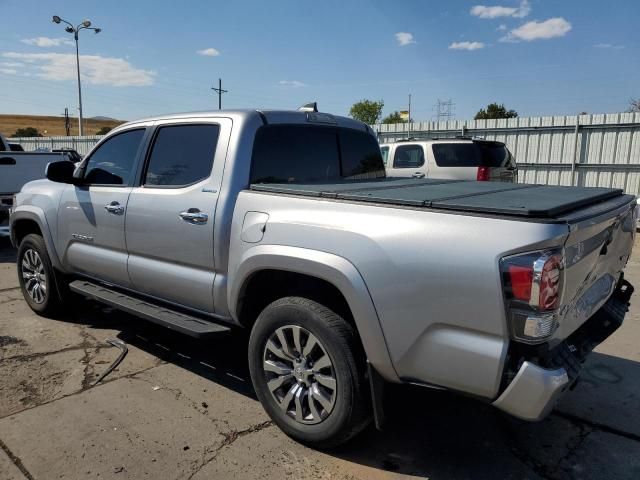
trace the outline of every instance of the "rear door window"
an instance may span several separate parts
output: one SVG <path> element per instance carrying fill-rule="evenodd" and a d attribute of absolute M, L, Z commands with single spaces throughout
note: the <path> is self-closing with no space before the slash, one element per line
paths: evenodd
<path fill-rule="evenodd" d="M 153 143 L 143 184 L 147 186 L 159 187 L 161 186 L 172 187 L 187 186 L 208 178 L 211 173 L 220 127 L 213 124 L 179 125 L 164 126 L 159 128 Z"/>
<path fill-rule="evenodd" d="M 421 145 L 400 145 L 396 147 L 394 157 L 394 168 L 418 168 L 423 166 L 425 162 L 424 151 Z"/>
<path fill-rule="evenodd" d="M 369 134 L 346 128 L 300 125 L 268 125 L 260 128 L 256 135 L 252 157 L 251 183 L 310 183 L 333 182 L 345 179 L 377 178 L 386 176 L 377 140 Z"/>
<path fill-rule="evenodd" d="M 389 149 L 389 147 L 388 147 L 384 146 L 386 147 L 381 147 L 381 152 L 383 163 L 385 166 L 386 167 L 388 163 Z"/>
<path fill-rule="evenodd" d="M 433 143 L 432 148 L 436 164 L 441 167 L 477 167 L 481 166 L 494 167 L 499 167 L 504 166 L 508 163 L 510 155 L 509 152 L 504 144 L 494 142 L 452 143 Z"/>

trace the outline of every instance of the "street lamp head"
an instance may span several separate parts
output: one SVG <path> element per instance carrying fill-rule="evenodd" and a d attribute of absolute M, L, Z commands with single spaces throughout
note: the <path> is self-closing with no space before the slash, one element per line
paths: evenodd
<path fill-rule="evenodd" d="M 99 28 L 95 28 L 94 30 L 95 34 L 97 34 L 101 32 L 101 29 Z"/>
<path fill-rule="evenodd" d="M 82 23 L 82 25 L 86 28 L 87 28 L 91 26 L 91 22 L 87 19 L 85 19 Z"/>
<path fill-rule="evenodd" d="M 66 32 L 70 33 L 74 33 L 74 29 L 72 27 L 68 26 L 65 29 Z"/>
<path fill-rule="evenodd" d="M 52 22 L 57 24 L 61 23 L 61 18 L 59 16 L 55 15 L 52 18 Z"/>

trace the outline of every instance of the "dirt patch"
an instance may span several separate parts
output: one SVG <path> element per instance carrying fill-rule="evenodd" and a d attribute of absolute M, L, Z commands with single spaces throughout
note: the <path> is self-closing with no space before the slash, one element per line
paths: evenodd
<path fill-rule="evenodd" d="M 0 336 L 0 348 L 11 345 L 27 345 L 25 344 L 27 343 L 22 340 L 12 336 Z"/>
<path fill-rule="evenodd" d="M 47 402 L 80 390 L 84 376 L 80 362 L 83 352 L 82 350 L 64 352 L 43 357 L 27 357 L 3 360 L 0 364 L 0 399 L 0 418 Z"/>

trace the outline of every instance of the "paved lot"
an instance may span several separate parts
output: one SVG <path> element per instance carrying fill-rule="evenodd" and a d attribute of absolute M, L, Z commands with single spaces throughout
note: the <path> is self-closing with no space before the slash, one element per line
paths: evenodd
<path fill-rule="evenodd" d="M 433 479 L 559 478 L 594 479 L 640 479 L 640 307 L 633 306 L 624 326 L 593 354 L 585 368 L 581 382 L 549 418 L 538 424 L 519 422 L 475 401 L 418 388 L 393 387 L 387 400 L 389 426 L 383 434 L 370 429 L 350 444 L 332 452 L 316 452 L 290 440 L 271 424 L 252 393 L 245 357 L 246 339 L 237 335 L 213 342 L 199 342 L 164 330 L 88 301 L 79 302 L 74 312 L 61 320 L 48 320 L 32 314 L 20 295 L 14 264 L 15 251 L 0 238 L 0 479 L 154 478 L 181 479 L 245 478 L 268 479 L 364 479 L 428 478 Z M 124 362 L 97 387 L 92 382 L 120 353 L 105 342 L 105 338 L 121 338 L 131 349 Z M 627 270 L 627 278 L 640 287 L 640 247 Z"/>

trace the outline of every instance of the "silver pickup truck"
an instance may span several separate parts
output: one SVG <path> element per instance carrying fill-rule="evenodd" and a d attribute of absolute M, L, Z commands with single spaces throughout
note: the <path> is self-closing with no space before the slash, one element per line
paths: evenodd
<path fill-rule="evenodd" d="M 387 381 L 461 392 L 523 419 L 539 420 L 552 409 L 559 396 L 575 382 L 586 355 L 622 324 L 633 289 L 621 274 L 632 251 L 637 217 L 635 198 L 616 189 L 559 187 L 472 181 L 386 178 L 380 149 L 370 128 L 360 122 L 314 111 L 257 111 L 253 110 L 173 115 L 128 123 L 113 130 L 76 167 L 68 161 L 49 164 L 46 180 L 30 182 L 18 194 L 11 218 L 12 242 L 19 247 L 17 266 L 24 297 L 35 313 L 53 315 L 70 302 L 69 295 L 80 294 L 189 335 L 210 339 L 240 327 L 250 332 L 248 355 L 251 377 L 257 396 L 275 423 L 294 439 L 322 448 L 345 442 L 374 419 L 379 427 L 383 421 L 382 397 Z"/>

